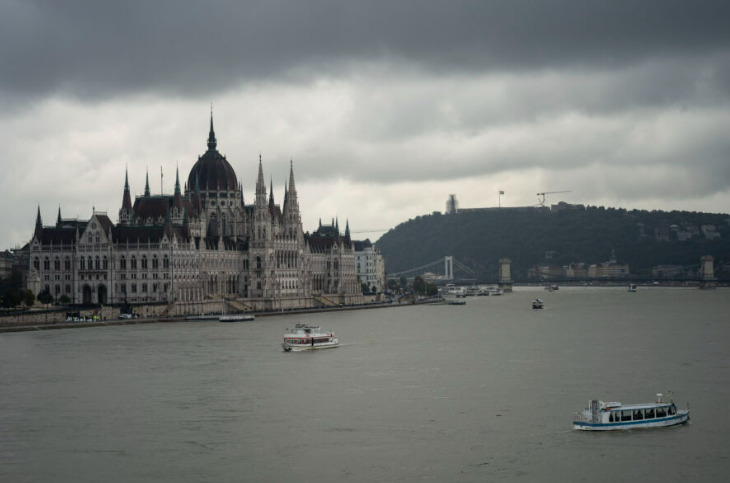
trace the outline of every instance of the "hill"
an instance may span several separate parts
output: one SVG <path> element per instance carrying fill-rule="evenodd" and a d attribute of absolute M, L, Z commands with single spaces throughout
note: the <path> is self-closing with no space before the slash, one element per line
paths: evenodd
<path fill-rule="evenodd" d="M 600 264 L 607 261 L 614 254 L 618 262 L 629 264 L 632 276 L 652 278 L 652 267 L 660 265 L 698 267 L 701 255 L 712 255 L 716 259 L 715 268 L 730 260 L 730 216 L 725 214 L 649 211 L 565 205 L 560 209 L 500 208 L 477 210 L 467 210 L 453 214 L 434 213 L 408 220 L 383 235 L 377 242 L 385 261 L 387 273 L 395 273 L 424 265 L 450 254 L 476 272 L 480 282 L 496 282 L 498 259 L 509 258 L 512 262 L 512 276 L 515 281 L 527 281 L 529 270 L 536 265 L 545 264 L 559 267 L 573 263 Z"/>

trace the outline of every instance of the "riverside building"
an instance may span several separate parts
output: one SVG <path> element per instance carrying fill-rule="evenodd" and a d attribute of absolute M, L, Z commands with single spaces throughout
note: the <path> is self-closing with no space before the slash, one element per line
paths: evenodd
<path fill-rule="evenodd" d="M 177 171 L 174 195 L 151 195 L 147 178 L 144 194 L 132 200 L 126 172 L 117 225 L 104 213 L 95 210 L 87 221 L 62 219 L 60 207 L 55 225 L 43 226 L 39 207 L 33 236 L 28 246 L 27 286 L 36 295 L 47 289 L 57 301 L 65 296 L 71 304 L 97 305 L 124 304 L 156 305 L 155 313 L 173 315 L 232 310 L 278 310 L 358 303 L 363 302 L 361 288 L 357 281 L 354 248 L 348 225 L 343 236 L 337 226 L 321 226 L 312 234 L 303 231 L 292 162 L 282 205 L 275 203 L 272 185 L 268 193 L 265 185 L 262 161 L 260 156 L 254 196 L 249 204 L 245 203 L 242 187 L 230 163 L 219 153 L 211 116 L 207 150 L 194 164 L 183 187 Z"/>

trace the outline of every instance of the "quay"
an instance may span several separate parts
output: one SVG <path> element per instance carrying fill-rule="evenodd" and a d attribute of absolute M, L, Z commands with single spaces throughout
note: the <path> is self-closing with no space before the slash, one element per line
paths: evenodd
<path fill-rule="evenodd" d="M 11 317 L 0 318 L 0 333 L 47 330 L 68 329 L 113 326 L 160 323 L 197 322 L 184 315 L 178 316 L 154 317 L 144 317 L 124 319 L 116 319 L 85 321 L 34 321 L 30 322 L 6 320 Z M 355 310 L 403 307 L 435 303 L 439 299 L 413 300 L 409 299 L 403 302 L 379 302 L 355 305 L 350 305 L 270 311 L 252 312 L 247 312 L 257 318 L 285 315 L 290 315 L 325 312 L 350 311 Z M 36 317 L 41 314 L 34 314 Z"/>

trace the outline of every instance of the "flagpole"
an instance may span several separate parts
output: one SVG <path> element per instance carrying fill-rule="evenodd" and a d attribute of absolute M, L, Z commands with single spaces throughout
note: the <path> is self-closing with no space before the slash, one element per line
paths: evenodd
<path fill-rule="evenodd" d="M 161 195 L 165 194 L 163 192 L 163 174 L 162 165 L 161 168 Z"/>

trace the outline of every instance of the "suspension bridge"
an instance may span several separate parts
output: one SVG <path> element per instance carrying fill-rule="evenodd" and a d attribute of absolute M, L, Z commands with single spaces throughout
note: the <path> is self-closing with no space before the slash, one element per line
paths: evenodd
<path fill-rule="evenodd" d="M 476 281 L 477 277 L 476 273 L 470 268 L 457 260 L 452 256 L 447 256 L 420 266 L 406 270 L 387 274 L 387 279 L 399 279 L 403 277 L 410 279 L 418 276 L 436 282 L 448 282 L 452 281 L 471 282 Z"/>

